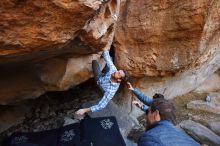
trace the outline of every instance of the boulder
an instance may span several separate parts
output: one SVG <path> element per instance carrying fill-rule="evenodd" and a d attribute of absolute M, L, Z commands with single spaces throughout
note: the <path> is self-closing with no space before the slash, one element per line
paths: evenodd
<path fill-rule="evenodd" d="M 219 146 L 220 144 L 220 137 L 217 135 L 212 131 L 206 127 L 200 124 L 190 120 L 185 120 L 187 121 L 183 121 L 180 123 L 180 127 L 196 140 L 202 144 L 206 144 L 214 146 Z"/>
<path fill-rule="evenodd" d="M 183 72 L 184 71 L 189 70 L 189 66 L 197 64 L 197 66 L 202 64 L 201 59 L 207 59 L 203 53 L 211 51 L 211 46 L 208 46 L 207 42 L 218 27 L 216 21 L 220 19 L 219 15 L 214 9 L 219 12 L 218 5 L 219 7 L 219 1 L 215 1 L 211 7 L 210 1 L 206 0 L 196 1 L 173 1 L 169 0 L 149 1 L 128 1 L 124 0 L 121 4 L 120 15 L 121 16 L 117 25 L 114 45 L 116 48 L 116 59 L 117 65 L 130 71 L 132 75 L 139 77 L 148 76 L 152 76 L 156 77 L 161 76 L 167 76 L 175 74 L 179 71 Z M 219 37 L 219 33 L 215 35 L 217 41 Z M 209 57 L 215 54 L 211 53 Z M 213 42 L 208 43 L 211 45 Z"/>
<path fill-rule="evenodd" d="M 220 121 L 214 121 L 209 123 L 208 124 L 208 125 L 212 131 L 213 131 L 220 136 Z"/>
<path fill-rule="evenodd" d="M 218 93 L 212 93 L 207 96 L 209 98 L 206 98 L 210 100 L 209 101 L 205 101 L 199 100 L 192 101 L 187 104 L 187 108 L 191 109 L 200 110 L 208 112 L 211 112 L 216 114 L 220 114 L 220 94 Z"/>
<path fill-rule="evenodd" d="M 0 15 L 2 19 L 0 23 L 0 65 L 1 69 L 0 78 L 1 81 L 0 86 L 0 104 L 7 104 L 29 98 L 35 98 L 48 91 L 66 90 L 87 80 L 92 77 L 91 64 L 92 59 L 99 59 L 100 51 L 106 47 L 111 48 L 114 60 L 117 68 L 128 70 L 131 76 L 136 78 L 131 82 L 137 87 L 141 88 L 143 92 L 150 96 L 157 92 L 164 94 L 167 100 L 189 92 L 195 89 L 220 68 L 220 14 L 219 9 L 220 5 L 220 1 L 201 0 L 199 1 L 174 1 L 170 0 L 146 1 L 110 0 L 106 1 L 92 0 L 81 0 L 77 1 L 63 0 L 38 0 L 28 1 L 10 0 L 0 2 Z"/>
<path fill-rule="evenodd" d="M 66 90 L 79 84 L 87 80 L 93 76 L 91 69 L 91 62 L 93 59 L 100 60 L 100 51 L 105 47 L 110 48 L 113 40 L 115 24 L 118 16 L 120 5 L 119 0 L 106 1 L 92 0 L 68 1 L 70 0 L 56 0 L 52 1 L 46 0 L 21 1 L 17 0 L 13 1 L 9 0 L 0 2 L 0 17 L 2 17 L 0 24 L 0 65 L 1 69 L 0 78 L 1 81 L 0 86 L 1 87 L 0 94 L 0 104 L 4 105 L 30 98 L 35 98 L 49 91 L 55 91 Z"/>
<path fill-rule="evenodd" d="M 134 85 L 142 89 L 143 92 L 150 96 L 157 92 L 164 94 L 167 99 L 171 99 L 177 96 L 185 94 L 193 90 L 199 86 L 219 68 L 220 60 L 219 25 L 220 19 L 219 10 L 220 2 L 216 1 L 211 4 L 209 0 L 195 1 L 165 1 L 161 0 L 157 1 L 142 1 L 138 2 L 134 1 L 127 1 L 125 0 L 121 2 L 120 17 L 115 33 L 115 40 L 113 44 L 116 49 L 115 51 L 116 63 L 119 68 L 127 69 L 131 75 L 137 77 L 133 82 Z"/>

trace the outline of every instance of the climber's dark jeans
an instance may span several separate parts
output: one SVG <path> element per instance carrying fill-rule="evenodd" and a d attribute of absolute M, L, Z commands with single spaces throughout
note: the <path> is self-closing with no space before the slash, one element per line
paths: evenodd
<path fill-rule="evenodd" d="M 98 81 L 99 78 L 102 74 L 102 72 L 100 68 L 99 63 L 95 60 L 93 60 L 92 63 L 92 67 L 95 80 Z"/>
<path fill-rule="evenodd" d="M 94 77 L 96 81 L 97 82 L 100 77 L 104 75 L 101 70 L 99 64 L 96 60 L 93 60 L 92 62 L 92 66 Z M 103 88 L 99 85 L 98 86 L 99 88 L 102 93 L 104 93 L 104 92 Z"/>

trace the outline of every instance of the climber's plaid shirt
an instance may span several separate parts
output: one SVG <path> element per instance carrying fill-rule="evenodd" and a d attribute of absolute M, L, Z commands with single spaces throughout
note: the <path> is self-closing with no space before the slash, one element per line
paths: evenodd
<path fill-rule="evenodd" d="M 92 112 L 95 112 L 104 108 L 105 108 L 109 101 L 112 99 L 119 87 L 120 83 L 114 83 L 111 81 L 111 77 L 112 73 L 116 72 L 117 70 L 114 64 L 113 63 L 111 58 L 109 54 L 109 51 L 104 51 L 102 55 L 109 69 L 107 73 L 99 77 L 97 84 L 103 89 L 104 93 L 104 95 L 97 105 L 95 105 L 91 107 L 90 108 Z"/>

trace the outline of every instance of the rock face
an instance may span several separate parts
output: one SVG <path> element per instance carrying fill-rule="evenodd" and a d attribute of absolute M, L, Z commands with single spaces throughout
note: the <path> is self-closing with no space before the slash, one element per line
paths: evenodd
<path fill-rule="evenodd" d="M 118 5 L 117 0 L 104 4 L 97 0 L 91 0 L 93 1 L 85 0 L 76 1 L 64 0 L 45 1 L 39 0 L 28 1 L 26 0 L 22 1 L 16 0 L 4 1 L 0 2 L 1 19 L 0 26 L 1 33 L 0 36 L 0 63 L 30 59 L 32 60 L 42 56 L 47 57 L 50 55 L 60 54 L 62 52 L 71 52 L 75 54 L 88 54 L 98 50 L 98 44 L 94 47 L 86 45 L 88 42 L 81 43 L 85 40 L 83 34 L 87 33 L 86 37 L 90 36 L 91 39 L 99 39 L 99 44 L 105 45 L 107 41 L 100 37 L 108 36 L 107 29 L 111 29 L 115 20 L 110 15 L 117 14 L 118 10 L 117 9 Z M 108 37 L 104 39 L 112 39 Z"/>
<path fill-rule="evenodd" d="M 115 45 L 117 49 L 117 62 L 119 66 L 127 69 L 137 76 L 145 75 L 150 76 L 162 76 L 176 73 L 181 70 L 188 69 L 187 66 L 191 64 L 201 57 L 202 53 L 209 50 L 206 46 L 201 46 L 202 39 L 210 39 L 208 35 L 205 32 L 210 30 L 212 26 L 206 26 L 209 23 L 207 18 L 215 14 L 208 9 L 218 4 L 218 0 L 212 3 L 208 0 L 194 1 L 161 0 L 157 1 L 150 0 L 148 1 L 141 1 L 137 3 L 136 1 L 126 1 L 122 4 L 121 13 L 121 18 L 117 27 L 115 38 L 116 38 Z"/>
<path fill-rule="evenodd" d="M 204 92 L 207 93 L 218 91 L 220 88 L 220 72 L 219 70 L 216 72 L 211 76 L 204 81 L 195 91 L 195 92 L 204 93 Z"/>
<path fill-rule="evenodd" d="M 35 64 L 28 64 L 20 66 L 12 66 L 2 67 L 0 80 L 1 80 L 0 85 L 1 89 L 0 90 L 1 97 L 0 98 L 0 103 L 4 105 L 9 103 L 13 103 L 21 100 L 31 98 L 35 98 L 39 96 L 48 91 L 67 90 L 70 86 L 74 86 L 92 77 L 91 65 L 90 64 L 93 59 L 99 60 L 100 58 L 98 54 L 83 56 L 76 58 L 68 58 L 70 59 L 58 58 L 54 59 L 44 60 L 44 62 L 39 62 Z"/>
<path fill-rule="evenodd" d="M 214 73 L 219 68 L 220 56 L 219 52 L 220 48 L 219 40 L 220 36 L 219 26 L 220 15 L 219 11 L 220 1 L 217 0 L 213 1 L 206 0 L 196 1 L 186 1 L 164 0 L 155 1 L 151 0 L 147 1 L 122 1 L 120 12 L 120 20 L 117 25 L 114 45 L 116 49 L 116 62 L 119 67 L 129 70 L 132 75 L 138 77 L 144 77 L 134 82 L 135 85 L 144 89 L 142 90 L 148 95 L 152 95 L 156 92 L 163 93 L 168 99 L 191 91 L 201 84 L 205 79 Z"/>
<path fill-rule="evenodd" d="M 105 47 L 109 48 L 112 44 L 114 49 L 115 63 L 118 68 L 127 69 L 133 77 L 138 77 L 132 82 L 135 86 L 143 88 L 143 91 L 150 96 L 157 92 L 163 93 L 168 99 L 192 91 L 216 71 L 220 66 L 220 0 L 183 1 L 171 0 L 144 0 L 140 1 L 116 0 L 101 1 L 97 0 L 80 0 L 76 1 L 66 0 L 35 0 L 31 1 L 25 0 L 9 0 L 0 2 L 0 17 L 2 18 L 0 24 L 0 65 L 1 69 L 0 78 L 0 104 L 7 104 L 27 98 L 34 98 L 48 91 L 57 90 L 64 90 L 81 83 L 92 77 L 91 68 L 91 59 L 99 59 L 99 52 Z"/>
<path fill-rule="evenodd" d="M 3 18 L 1 22 L 1 28 L 2 32 L 0 37 L 1 39 L 1 64 L 6 56 L 6 59 L 12 57 L 13 59 L 15 55 L 27 56 L 27 54 L 37 53 L 37 54 L 41 51 L 53 51 L 60 46 L 64 45 L 64 43 L 73 39 L 77 31 L 81 29 L 85 24 L 88 19 L 91 18 L 95 10 L 87 6 L 82 3 L 76 2 L 66 2 L 61 0 L 57 0 L 52 2 L 48 1 L 40 1 L 37 0 L 33 1 L 7 1 L 1 2 L 1 17 Z M 78 11 L 81 6 L 82 12 Z M 80 15 L 81 19 L 78 19 Z"/>
<path fill-rule="evenodd" d="M 93 59 L 100 60 L 100 54 L 96 54 L 105 47 L 109 48 L 113 40 L 115 23 L 118 16 L 120 5 L 119 0 L 114 0 L 107 2 L 96 0 L 81 0 L 77 1 L 63 0 L 46 1 L 42 0 L 24 1 L 14 0 L 0 2 L 0 17 L 2 18 L 0 24 L 0 64 L 1 70 L 0 85 L 1 89 L 0 94 L 0 104 L 7 104 L 15 102 L 19 100 L 30 98 L 34 98 L 48 91 L 65 90 L 71 87 L 79 84 L 87 80 L 92 77 L 91 66 L 91 62 Z"/>

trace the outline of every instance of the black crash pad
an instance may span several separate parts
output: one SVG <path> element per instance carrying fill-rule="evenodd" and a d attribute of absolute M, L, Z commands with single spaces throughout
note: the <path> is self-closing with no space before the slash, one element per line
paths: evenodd
<path fill-rule="evenodd" d="M 32 132 L 34 133 L 29 132 L 29 133 L 22 132 L 12 134 L 7 141 L 6 140 L 5 146 L 59 146 L 78 146 L 80 142 L 80 125 L 79 123 L 75 123 L 61 128 L 50 130 L 38 132 Z"/>
<path fill-rule="evenodd" d="M 81 121 L 81 141 L 90 143 L 90 145 L 97 146 L 126 146 L 126 145 L 121 134 L 115 117 L 101 117 L 97 118 L 92 118 L 86 119 Z"/>
<path fill-rule="evenodd" d="M 115 117 L 101 117 L 99 118 L 87 118 L 83 120 L 79 123 L 72 124 L 61 128 L 45 131 L 28 133 L 22 132 L 12 134 L 7 140 L 5 144 L 2 146 L 126 146 L 126 145 L 121 134 Z"/>

